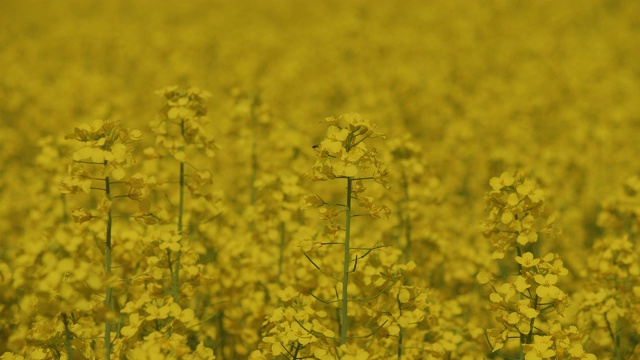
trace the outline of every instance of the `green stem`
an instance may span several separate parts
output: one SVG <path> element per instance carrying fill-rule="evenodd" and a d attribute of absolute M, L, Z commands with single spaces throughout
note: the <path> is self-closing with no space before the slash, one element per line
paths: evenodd
<path fill-rule="evenodd" d="M 299 350 L 301 349 L 302 345 L 298 342 L 296 346 L 294 354 L 292 356 L 292 360 L 296 360 L 299 359 L 298 356 Z"/>
<path fill-rule="evenodd" d="M 620 339 L 621 324 L 619 319 L 616 319 L 616 330 L 615 351 L 615 356 L 616 360 L 624 358 L 621 344 Z"/>
<path fill-rule="evenodd" d="M 256 183 L 258 165 L 257 152 L 258 126 L 256 115 L 256 108 L 258 105 L 259 100 L 256 94 L 256 96 L 252 98 L 250 117 L 251 125 L 251 176 L 250 174 L 251 182 L 250 203 L 252 206 L 255 205 L 256 194 L 255 181 Z"/>
<path fill-rule="evenodd" d="M 403 201 L 404 203 L 403 210 L 405 218 L 404 217 L 405 233 L 405 238 L 404 257 L 406 263 L 410 260 L 411 248 L 411 232 L 412 230 L 411 215 L 407 208 L 410 200 L 409 193 L 409 187 L 407 179 L 406 174 L 403 169 L 402 175 L 403 181 L 404 198 Z"/>
<path fill-rule="evenodd" d="M 403 337 L 405 329 L 402 327 L 400 327 L 399 337 L 398 342 L 398 349 L 397 360 L 401 360 L 403 353 Z M 400 316 L 402 316 L 402 312 L 403 308 L 402 309 L 402 304 L 398 298 L 397 300 L 399 312 Z"/>
<path fill-rule="evenodd" d="M 184 190 L 185 170 L 184 163 L 181 160 L 179 170 L 179 193 L 178 216 L 178 220 L 177 229 L 178 235 L 182 236 L 183 230 L 184 199 Z M 176 254 L 175 266 L 172 272 L 172 295 L 176 303 L 179 299 L 179 277 L 181 254 L 181 249 Z M 185 125 L 185 121 L 183 119 L 181 122 L 181 134 L 184 138 Z M 185 148 L 181 148 L 182 152 Z"/>
<path fill-rule="evenodd" d="M 614 344 L 614 359 L 617 360 L 622 359 L 621 354 L 620 343 L 620 339 L 618 335 L 619 331 L 619 321 L 616 321 L 616 332 L 614 332 L 609 321 L 607 317 L 607 313 L 605 311 L 604 316 L 605 322 L 607 326 L 608 331 L 612 341 Z"/>
<path fill-rule="evenodd" d="M 218 358 L 224 358 L 225 337 L 226 335 L 224 329 L 224 310 L 220 310 L 218 317 L 219 338 L 220 338 L 217 350 L 219 355 L 215 356 Z"/>
<path fill-rule="evenodd" d="M 110 280 L 112 256 L 112 212 L 110 207 L 107 216 L 106 240 L 105 263 L 105 272 L 107 281 L 105 301 L 105 307 L 108 313 L 112 308 L 112 288 L 108 283 Z M 109 317 L 107 317 L 107 321 L 105 323 L 105 349 L 106 359 L 110 359 L 111 351 L 111 342 L 110 337 L 111 327 L 111 323 L 108 321 Z M 106 198 L 111 202 L 111 196 L 110 181 L 109 177 L 105 177 L 105 190 Z M 105 168 L 107 165 L 107 161 L 104 162 Z"/>
<path fill-rule="evenodd" d="M 401 360 L 402 359 L 403 351 L 403 337 L 405 329 L 401 327 L 400 330 L 398 344 L 398 349 L 397 360 Z"/>
<path fill-rule="evenodd" d="M 72 344 L 71 346 L 72 335 L 71 331 L 69 329 L 68 319 L 66 313 L 63 313 L 62 316 L 65 332 L 65 346 L 67 354 L 67 358 L 69 359 L 73 359 L 72 354 Z"/>
<path fill-rule="evenodd" d="M 257 140 L 258 136 L 257 132 L 257 120 L 255 114 L 255 110 L 257 98 L 252 99 L 250 117 L 251 135 L 250 172 L 250 205 L 251 207 L 255 206 L 256 200 L 256 194 L 257 190 L 255 185 L 257 178 L 258 165 L 257 152 Z M 255 227 L 255 222 L 252 218 L 248 225 L 250 231 L 252 232 Z"/>
<path fill-rule="evenodd" d="M 345 344 L 347 339 L 348 319 L 347 320 L 348 290 L 348 281 L 350 269 L 350 252 L 351 210 L 352 184 L 352 178 L 348 176 L 347 181 L 346 215 L 344 251 L 344 255 L 342 289 L 341 310 L 340 345 Z"/>
<path fill-rule="evenodd" d="M 277 283 L 278 287 L 282 287 L 282 279 L 283 267 L 284 255 L 285 241 L 285 237 L 286 225 L 284 221 L 282 221 L 279 226 L 280 236 L 279 251 L 278 264 L 278 268 Z M 280 299 L 278 299 L 278 307 L 280 304 Z"/>
<path fill-rule="evenodd" d="M 533 341 L 533 331 L 536 318 L 535 317 L 530 320 L 530 330 L 527 336 L 526 343 L 527 344 L 531 344 Z M 538 306 L 539 297 L 536 294 L 536 297 L 534 299 L 533 308 L 537 310 Z"/>
<path fill-rule="evenodd" d="M 70 219 L 69 217 L 69 213 L 67 210 L 67 203 L 66 196 L 62 195 L 61 195 L 63 210 L 63 218 L 62 220 L 64 224 L 66 224 L 68 223 Z"/>

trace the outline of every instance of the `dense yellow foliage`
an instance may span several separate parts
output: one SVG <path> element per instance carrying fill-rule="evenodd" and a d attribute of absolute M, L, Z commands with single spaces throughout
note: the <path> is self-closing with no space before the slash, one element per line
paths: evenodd
<path fill-rule="evenodd" d="M 85 358 L 172 359 L 634 359 L 640 357 L 640 91 L 640 2 L 620 0 L 552 1 L 417 1 L 296 1 L 2 0 L 0 8 L 0 320 L 0 359 L 81 359 Z"/>

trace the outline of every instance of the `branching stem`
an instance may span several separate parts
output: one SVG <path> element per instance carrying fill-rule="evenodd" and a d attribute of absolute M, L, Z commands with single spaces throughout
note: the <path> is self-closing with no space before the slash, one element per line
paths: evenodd
<path fill-rule="evenodd" d="M 179 196 L 177 229 L 178 235 L 183 236 L 183 221 L 184 207 L 185 167 L 185 163 L 181 160 L 179 170 Z M 175 266 L 172 272 L 172 295 L 176 303 L 179 299 L 179 277 L 181 254 L 181 249 L 176 254 Z M 181 134 L 184 138 L 185 126 L 184 118 L 181 122 Z M 184 151 L 183 147 L 179 150 Z"/>
<path fill-rule="evenodd" d="M 347 178 L 347 186 L 346 207 L 345 205 L 346 213 L 345 236 L 343 270 L 342 288 L 341 311 L 340 345 L 345 344 L 347 339 L 348 321 L 348 314 L 347 310 L 348 302 L 348 282 L 350 270 L 350 244 L 351 222 L 351 218 L 352 178 Z"/>
<path fill-rule="evenodd" d="M 112 211 L 109 207 L 107 218 L 105 242 L 105 276 L 107 280 L 105 303 L 105 307 L 107 311 L 110 311 L 112 307 L 112 293 L 113 289 L 109 283 L 110 279 L 112 258 Z M 106 359 L 110 359 L 111 351 L 111 338 L 110 340 L 111 324 L 108 317 L 105 323 L 105 333 L 104 337 L 105 345 L 105 351 Z M 109 177 L 105 177 L 105 192 L 107 200 L 111 201 L 111 196 L 110 181 Z M 107 167 L 107 161 L 105 161 L 103 166 Z"/>

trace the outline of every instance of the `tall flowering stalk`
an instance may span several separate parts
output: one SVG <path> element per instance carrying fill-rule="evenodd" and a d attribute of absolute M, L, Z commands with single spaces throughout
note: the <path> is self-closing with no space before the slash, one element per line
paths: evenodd
<path fill-rule="evenodd" d="M 640 350 L 640 305 L 640 255 L 637 244 L 637 235 L 640 228 L 640 177 L 634 176 L 625 181 L 618 193 L 603 202 L 601 211 L 598 217 L 598 222 L 605 235 L 595 240 L 588 255 L 585 273 L 586 285 L 576 296 L 579 300 L 579 317 L 584 327 L 588 329 L 590 337 L 595 340 L 588 346 L 600 355 L 608 356 L 614 359 L 636 359 Z"/>
<path fill-rule="evenodd" d="M 409 262 L 418 250 L 424 250 L 420 247 L 428 243 L 420 231 L 434 231 L 434 226 L 419 226 L 430 214 L 422 209 L 429 210 L 441 202 L 442 194 L 439 180 L 432 171 L 425 158 L 425 152 L 420 145 L 408 133 L 403 136 L 395 138 L 388 141 L 391 157 L 390 165 L 394 166 L 394 173 L 396 169 L 400 175 L 398 188 L 395 192 L 394 197 L 397 209 L 397 223 L 394 236 L 403 252 L 404 261 Z M 433 266 L 437 263 L 435 259 L 428 265 Z M 433 216 L 428 220 L 433 223 Z"/>
<path fill-rule="evenodd" d="M 375 218 L 386 217 L 391 213 L 388 208 L 375 202 L 373 198 L 362 194 L 365 190 L 363 181 L 373 180 L 387 187 L 387 169 L 385 164 L 376 157 L 376 150 L 365 145 L 365 140 L 381 136 L 370 123 L 359 114 L 352 113 L 343 115 L 338 118 L 327 118 L 325 122 L 329 125 L 326 138 L 319 144 L 315 146 L 318 158 L 308 176 L 311 180 L 318 181 L 337 179 L 344 179 L 346 183 L 346 194 L 344 203 L 336 204 L 328 204 L 318 195 L 306 196 L 304 208 L 317 207 L 322 217 L 333 223 L 328 227 L 333 234 L 340 231 L 344 232 L 343 242 L 314 244 L 308 241 L 302 245 L 303 250 L 309 251 L 323 245 L 334 245 L 339 244 L 343 246 L 343 259 L 341 279 L 341 290 L 336 300 L 339 304 L 340 333 L 339 342 L 341 346 L 347 343 L 349 326 L 348 309 L 349 303 L 356 300 L 349 297 L 348 287 L 350 274 L 356 271 L 358 260 L 365 256 L 371 251 L 379 247 L 375 245 L 365 249 L 352 247 L 352 219 L 357 216 L 367 215 Z M 353 205 L 354 199 L 366 211 L 362 214 L 355 212 Z M 344 225 L 333 224 L 335 218 L 344 213 Z M 364 250 L 364 254 L 353 256 L 353 250 Z M 311 258 L 305 252 L 305 256 L 316 265 Z"/>
<path fill-rule="evenodd" d="M 152 124 L 152 129 L 156 136 L 156 144 L 167 154 L 178 162 L 179 177 L 176 236 L 183 237 L 185 210 L 185 188 L 189 188 L 193 193 L 198 187 L 211 182 L 211 174 L 207 171 L 199 171 L 187 160 L 192 156 L 191 149 L 202 149 L 207 156 L 212 158 L 215 154 L 216 146 L 212 136 L 204 129 L 208 123 L 206 101 L 211 95 L 207 92 L 195 87 L 181 89 L 176 86 L 170 86 L 155 92 L 164 98 L 165 102 L 160 111 L 160 118 Z M 181 245 L 177 243 L 174 247 L 166 249 L 169 259 L 172 283 L 171 292 L 175 302 L 180 299 L 180 290 Z M 146 151 L 147 155 L 164 155 L 158 153 L 152 148 Z M 184 165 L 189 165 L 195 170 L 188 174 Z M 172 251 L 174 254 L 172 262 Z M 190 183 L 187 178 L 191 179 Z"/>
<path fill-rule="evenodd" d="M 515 264 L 505 262 L 501 265 L 506 269 L 504 273 L 499 275 L 488 272 L 478 273 L 478 280 L 482 283 L 491 285 L 490 304 L 487 308 L 496 314 L 495 319 L 500 323 L 500 327 L 488 329 L 486 335 L 493 352 L 503 348 L 509 339 L 517 339 L 519 343 L 519 359 L 596 359 L 592 354 L 588 354 L 583 350 L 579 333 L 576 327 L 563 328 L 553 313 L 561 316 L 569 301 L 568 295 L 557 286 L 558 279 L 569 274 L 558 254 L 549 253 L 539 258 L 535 245 L 542 235 L 553 233 L 554 216 L 549 216 L 545 210 L 545 194 L 532 180 L 528 179 L 520 172 L 513 174 L 505 172 L 498 177 L 491 178 L 490 183 L 493 190 L 486 195 L 485 200 L 488 216 L 481 227 L 483 236 L 490 240 L 494 250 L 492 257 L 497 260 L 508 257 L 515 260 Z M 514 264 L 516 269 L 511 271 Z"/>
<path fill-rule="evenodd" d="M 65 139 L 72 139 L 83 143 L 83 146 L 72 154 L 68 170 L 69 174 L 60 185 L 60 191 L 64 194 L 71 194 L 79 192 L 89 193 L 93 190 L 103 193 L 99 201 L 97 211 L 92 211 L 86 208 L 79 208 L 72 211 L 72 216 L 77 223 L 82 223 L 98 217 L 105 218 L 106 223 L 105 240 L 105 256 L 104 265 L 106 282 L 105 293 L 105 307 L 108 312 L 114 310 L 113 289 L 111 285 L 112 259 L 112 253 L 113 245 L 112 240 L 113 220 L 112 201 L 116 198 L 127 198 L 140 200 L 131 195 L 136 193 L 131 186 L 128 195 L 114 195 L 113 187 L 120 184 L 127 185 L 129 181 L 124 181 L 126 174 L 125 168 L 129 167 L 134 161 L 132 153 L 132 144 L 141 138 L 142 134 L 137 130 L 130 130 L 123 128 L 117 121 L 107 121 L 97 120 L 89 125 L 80 126 L 75 128 L 74 133 L 67 135 Z M 104 331 L 105 355 L 108 360 L 112 352 L 111 339 L 112 323 L 107 315 Z"/>

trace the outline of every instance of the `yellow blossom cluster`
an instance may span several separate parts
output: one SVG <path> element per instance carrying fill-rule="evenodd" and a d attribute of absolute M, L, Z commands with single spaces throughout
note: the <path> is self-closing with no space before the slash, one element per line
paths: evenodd
<path fill-rule="evenodd" d="M 494 248 L 493 259 L 502 259 L 508 251 L 517 245 L 523 246 L 537 242 L 540 233 L 551 233 L 554 217 L 549 217 L 542 223 L 540 218 L 544 211 L 544 194 L 542 190 L 537 188 L 533 180 L 525 179 L 522 174 L 516 173 L 515 175 L 505 172 L 498 177 L 491 178 L 490 183 L 493 190 L 488 194 L 485 200 L 489 209 L 489 215 L 487 219 L 482 225 L 481 230 L 484 236 L 490 239 Z"/>
<path fill-rule="evenodd" d="M 504 172 L 498 177 L 490 178 L 490 184 L 493 190 L 484 198 L 487 206 L 488 219 L 483 223 L 482 232 L 492 243 L 495 250 L 492 257 L 501 260 L 509 250 L 515 249 L 514 261 L 518 270 L 515 274 L 507 271 L 508 267 L 505 263 L 502 273 L 481 272 L 476 276 L 481 284 L 490 284 L 493 291 L 489 294 L 490 303 L 487 307 L 494 315 L 501 327 L 487 329 L 487 339 L 494 352 L 501 350 L 509 339 L 518 339 L 520 343 L 520 357 L 527 359 L 552 359 L 556 358 L 577 359 L 595 359 L 595 355 L 583 352 L 582 338 L 574 326 L 567 330 L 558 325 L 557 320 L 548 315 L 563 316 L 569 301 L 568 295 L 557 286 L 559 277 L 568 275 L 569 271 L 564 266 L 563 262 L 557 254 L 549 253 L 539 258 L 531 251 L 538 251 L 534 247 L 540 233 L 549 231 L 553 221 L 546 217 L 544 206 L 546 198 L 543 191 L 537 187 L 534 181 L 519 173 L 514 175 Z M 550 328 L 550 334 L 546 332 L 546 327 Z M 570 338 L 568 332 L 575 333 Z M 548 325 L 541 325 L 546 320 Z M 543 226 L 536 227 L 537 222 Z M 568 336 L 570 341 L 564 341 Z"/>

